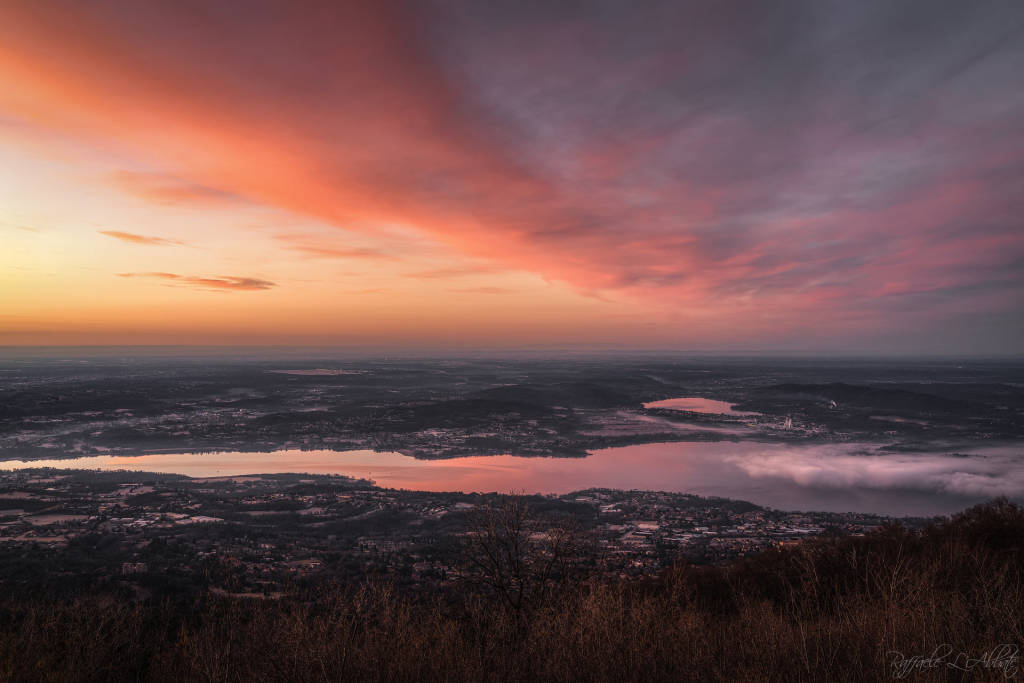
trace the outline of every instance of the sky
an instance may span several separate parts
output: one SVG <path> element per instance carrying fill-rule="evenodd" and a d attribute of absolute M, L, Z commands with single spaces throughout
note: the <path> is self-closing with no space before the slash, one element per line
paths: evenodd
<path fill-rule="evenodd" d="M 144 344 L 307 345 L 393 349 L 573 348 L 844 353 L 1015 354 L 1024 346 L 1024 3 L 987 1 L 621 2 L 424 2 L 4 0 L 0 4 L 0 345 Z"/>

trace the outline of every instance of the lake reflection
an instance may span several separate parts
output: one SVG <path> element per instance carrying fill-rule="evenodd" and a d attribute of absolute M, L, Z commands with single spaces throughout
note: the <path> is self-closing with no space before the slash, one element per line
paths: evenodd
<path fill-rule="evenodd" d="M 675 398 L 645 403 L 644 408 L 655 408 L 679 410 L 699 413 L 738 416 L 745 416 L 760 415 L 760 413 L 749 411 L 736 411 L 729 402 L 697 397 L 685 397 L 683 398 Z"/>
<path fill-rule="evenodd" d="M 398 454 L 367 451 L 280 451 L 268 453 L 238 453 L 163 454 L 139 456 L 102 456 L 40 461 L 0 461 L 0 470 L 45 467 L 158 471 L 198 477 L 284 472 L 339 474 L 374 480 L 379 486 L 417 490 L 564 493 L 592 487 L 663 490 L 742 499 L 781 509 L 873 512 L 898 515 L 946 514 L 999 495 L 1024 497 L 1024 456 L 1019 445 L 980 448 L 954 455 L 939 453 L 889 454 L 876 452 L 874 444 L 776 444 L 747 442 L 686 442 L 638 445 L 599 450 L 587 458 L 530 458 L 511 456 L 479 456 L 440 460 L 420 460 Z"/>

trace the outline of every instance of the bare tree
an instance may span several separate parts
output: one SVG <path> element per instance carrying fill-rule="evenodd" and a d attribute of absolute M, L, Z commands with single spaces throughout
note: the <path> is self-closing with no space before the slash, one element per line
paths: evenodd
<path fill-rule="evenodd" d="M 542 607 L 572 576 L 576 568 L 572 565 L 589 550 L 585 536 L 574 519 L 545 519 L 532 513 L 528 500 L 519 494 L 502 498 L 498 503 L 481 506 L 470 515 L 470 532 L 467 537 L 467 560 L 479 579 L 518 612 Z"/>

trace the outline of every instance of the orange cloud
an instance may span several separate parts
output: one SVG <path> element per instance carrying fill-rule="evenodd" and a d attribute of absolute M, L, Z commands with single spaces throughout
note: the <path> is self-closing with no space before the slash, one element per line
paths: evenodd
<path fill-rule="evenodd" d="M 181 241 L 151 236 L 146 236 L 127 232 L 102 230 L 98 233 L 123 241 L 135 244 L 159 246 L 183 246 L 185 243 Z"/>
<path fill-rule="evenodd" d="M 282 234 L 275 238 L 286 243 L 289 250 L 294 251 L 317 258 L 338 259 L 393 259 L 397 257 L 377 249 L 363 248 L 347 248 L 318 243 L 316 237 L 311 236 Z"/>
<path fill-rule="evenodd" d="M 406 277 L 418 279 L 445 279 L 469 276 L 493 274 L 502 270 L 501 268 L 490 266 L 472 266 L 468 267 L 460 267 L 442 268 L 424 271 L 420 271 L 406 274 Z"/>
<path fill-rule="evenodd" d="M 163 272 L 146 272 L 142 273 L 119 273 L 119 277 L 132 278 L 136 277 L 153 278 L 170 281 L 174 283 L 208 290 L 223 291 L 248 291 L 265 290 L 274 287 L 277 283 L 257 278 L 227 276 L 207 277 L 185 276 L 173 273 Z"/>
<path fill-rule="evenodd" d="M 41 232 L 38 228 L 17 224 L 9 223 L 4 221 L 0 221 L 0 226 L 1 226 L 7 229 L 14 229 L 22 231 L 36 233 Z"/>
<path fill-rule="evenodd" d="M 482 294 L 505 294 L 514 291 L 507 288 L 490 286 L 483 286 L 481 287 L 459 288 L 448 289 L 448 291 L 459 293 Z"/>
<path fill-rule="evenodd" d="M 121 190 L 138 197 L 161 204 L 186 203 L 217 204 L 232 204 L 242 201 L 237 195 L 209 187 L 184 181 L 174 176 L 163 174 L 120 171 L 110 175 L 110 181 Z"/>

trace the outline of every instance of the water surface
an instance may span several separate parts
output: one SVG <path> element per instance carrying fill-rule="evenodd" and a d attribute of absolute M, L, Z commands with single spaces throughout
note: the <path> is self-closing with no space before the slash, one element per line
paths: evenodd
<path fill-rule="evenodd" d="M 0 461 L 0 469 L 44 467 L 155 471 L 202 477 L 289 472 L 344 475 L 369 479 L 384 487 L 434 491 L 562 493 L 593 487 L 674 491 L 742 499 L 781 509 L 871 512 L 898 515 L 948 514 L 999 495 L 1024 499 L 1024 449 L 1019 445 L 988 446 L 967 451 L 899 454 L 880 451 L 877 444 L 788 444 L 745 442 L 685 442 L 636 445 L 598 450 L 586 458 L 519 457 L 510 455 L 465 457 L 442 460 L 421 460 L 395 453 L 363 450 L 341 452 L 288 450 L 265 453 L 184 453 L 137 456 L 98 456 L 38 461 Z"/>
<path fill-rule="evenodd" d="M 736 416 L 746 416 L 759 415 L 760 413 L 748 411 L 736 411 L 729 402 L 697 397 L 682 397 L 644 403 L 644 408 L 660 408 L 700 413 Z"/>

